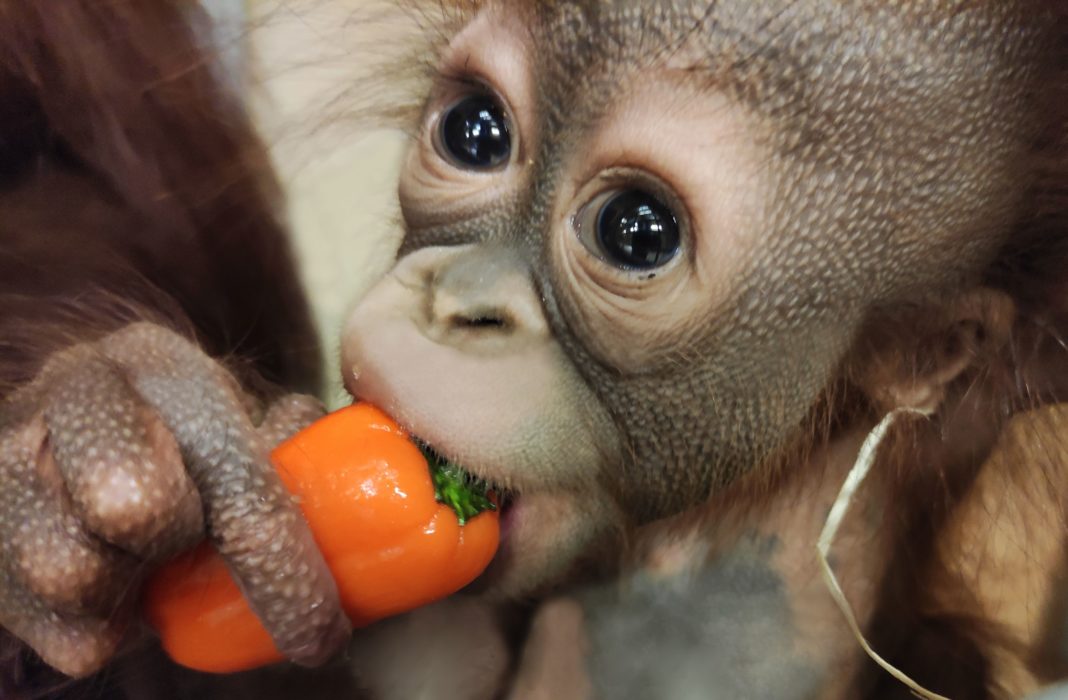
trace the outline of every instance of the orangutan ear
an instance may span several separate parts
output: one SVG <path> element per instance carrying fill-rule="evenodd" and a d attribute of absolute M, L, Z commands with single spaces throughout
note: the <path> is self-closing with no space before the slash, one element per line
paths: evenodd
<path fill-rule="evenodd" d="M 912 408 L 935 413 L 945 400 L 948 387 L 970 369 L 989 361 L 1009 340 L 1015 317 L 1015 304 L 1002 292 L 987 288 L 975 288 L 936 309 L 927 309 L 910 314 L 908 321 L 897 320 L 873 335 L 865 366 L 857 373 L 862 387 L 878 407 L 887 411 L 897 408 Z"/>

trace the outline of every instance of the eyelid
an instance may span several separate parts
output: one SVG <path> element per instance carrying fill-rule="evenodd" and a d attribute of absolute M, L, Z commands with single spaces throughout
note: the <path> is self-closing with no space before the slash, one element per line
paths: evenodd
<path fill-rule="evenodd" d="M 690 219 L 689 208 L 669 179 L 658 174 L 646 167 L 629 164 L 614 164 L 600 169 L 594 176 L 589 179 L 589 183 L 596 189 L 597 193 L 611 189 L 620 189 L 631 188 L 647 191 L 669 207 L 679 219 Z"/>
<path fill-rule="evenodd" d="M 488 92 L 492 94 L 497 94 L 492 85 L 492 81 L 478 73 L 455 70 L 444 66 L 436 71 L 435 85 L 438 90 L 442 87 L 451 88 L 459 92 L 465 92 L 471 90 L 479 90 Z"/>

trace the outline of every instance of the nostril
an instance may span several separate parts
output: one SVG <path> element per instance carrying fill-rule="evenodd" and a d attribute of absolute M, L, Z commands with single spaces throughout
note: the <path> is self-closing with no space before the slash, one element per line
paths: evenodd
<path fill-rule="evenodd" d="M 451 325 L 456 328 L 482 330 L 509 330 L 513 325 L 505 314 L 490 312 L 480 312 L 478 313 L 467 313 L 454 315 L 451 319 Z"/>

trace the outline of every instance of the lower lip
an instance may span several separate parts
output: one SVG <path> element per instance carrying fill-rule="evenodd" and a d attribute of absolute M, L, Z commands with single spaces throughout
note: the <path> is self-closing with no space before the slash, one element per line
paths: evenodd
<path fill-rule="evenodd" d="M 515 526 L 516 519 L 517 499 L 513 498 L 514 499 L 501 509 L 499 513 L 499 538 L 502 544 L 508 538 Z"/>
<path fill-rule="evenodd" d="M 516 526 L 516 502 L 514 498 L 508 505 L 498 511 L 499 542 L 497 550 L 487 568 L 467 586 L 463 590 L 471 594 L 478 594 L 483 593 L 493 586 L 495 582 L 499 580 L 502 571 L 502 567 L 506 567 L 512 556 L 510 538 Z"/>

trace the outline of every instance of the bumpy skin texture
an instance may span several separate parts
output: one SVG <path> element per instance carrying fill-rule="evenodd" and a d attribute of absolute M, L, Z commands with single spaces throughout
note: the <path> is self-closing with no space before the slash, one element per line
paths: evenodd
<path fill-rule="evenodd" d="M 300 428 L 320 412 L 313 401 L 280 398 L 257 431 L 245 411 L 240 387 L 228 372 L 179 335 L 153 324 L 135 324 L 93 343 L 75 346 L 52 357 L 35 380 L 0 403 L 3 449 L 0 588 L 0 624 L 28 642 L 52 666 L 75 677 L 96 670 L 110 657 L 127 626 L 139 579 L 155 564 L 209 536 L 224 556 L 283 653 L 310 664 L 323 660 L 348 634 L 349 624 L 339 610 L 336 589 L 301 517 L 267 459 L 268 441 Z M 308 587 L 281 586 L 279 582 L 300 578 Z"/>

